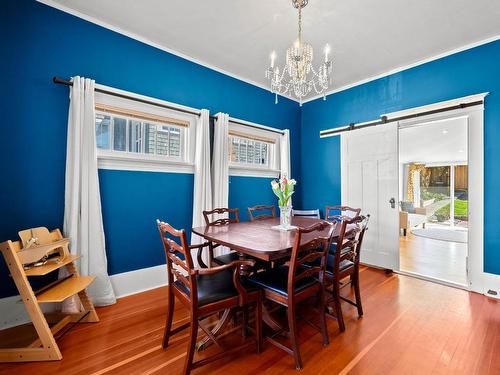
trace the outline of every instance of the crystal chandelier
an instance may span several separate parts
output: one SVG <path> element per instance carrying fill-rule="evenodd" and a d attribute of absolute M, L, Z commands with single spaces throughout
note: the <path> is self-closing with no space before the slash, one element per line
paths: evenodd
<path fill-rule="evenodd" d="M 271 65 L 266 71 L 266 77 L 271 83 L 270 91 L 275 94 L 275 103 L 278 103 L 278 94 L 283 95 L 292 95 L 296 97 L 301 105 L 304 98 L 313 90 L 318 94 L 322 94 L 325 101 L 325 95 L 331 82 L 332 62 L 328 58 L 330 50 L 328 45 L 325 46 L 324 53 L 324 61 L 317 70 L 312 66 L 313 56 L 313 49 L 311 45 L 302 41 L 302 9 L 308 4 L 308 0 L 292 0 L 292 4 L 298 11 L 298 38 L 294 44 L 287 49 L 285 67 L 281 69 L 275 65 L 276 55 L 274 51 L 271 54 Z"/>

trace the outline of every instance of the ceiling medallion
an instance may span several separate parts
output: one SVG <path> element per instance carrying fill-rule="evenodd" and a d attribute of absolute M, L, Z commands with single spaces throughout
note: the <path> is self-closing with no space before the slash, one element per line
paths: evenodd
<path fill-rule="evenodd" d="M 296 97 L 301 105 L 305 97 L 313 90 L 317 94 L 322 94 L 324 99 L 327 91 L 331 82 L 332 62 L 329 58 L 330 48 L 328 44 L 324 47 L 324 61 L 316 71 L 313 66 L 313 50 L 312 46 L 302 40 L 302 9 L 308 4 L 308 0 L 292 0 L 292 4 L 298 11 L 298 37 L 294 44 L 287 49 L 285 62 L 285 66 L 281 69 L 275 64 L 276 60 L 276 54 L 274 50 L 270 57 L 271 62 L 270 66 L 265 73 L 267 78 L 270 82 L 270 91 L 275 94 L 275 103 L 278 103 L 278 94 L 283 95 L 288 95 Z"/>

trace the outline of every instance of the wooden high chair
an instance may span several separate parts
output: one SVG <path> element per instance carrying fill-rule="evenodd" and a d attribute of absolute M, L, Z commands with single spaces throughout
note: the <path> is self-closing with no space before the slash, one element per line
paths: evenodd
<path fill-rule="evenodd" d="M 58 360 L 62 359 L 62 355 L 58 347 L 55 336 L 64 333 L 63 329 L 68 323 L 87 322 L 99 322 L 98 316 L 85 289 L 94 281 L 95 276 L 80 276 L 74 263 L 80 256 L 70 254 L 68 249 L 69 239 L 64 239 L 59 229 L 49 232 L 44 226 L 19 232 L 21 240 L 17 241 L 6 241 L 0 244 L 0 250 L 4 257 L 12 278 L 18 290 L 32 323 L 6 329 L 0 331 L 0 362 L 13 362 Z M 49 303 L 59 303 L 74 295 L 79 297 L 83 310 L 75 314 L 65 314 L 61 312 L 45 314 L 42 310 L 41 305 Z M 44 276 L 57 271 L 65 266 L 68 275 L 49 284 L 38 290 L 33 290 L 28 277 Z M 48 256 L 44 263 L 38 266 L 33 266 L 44 255 Z"/>

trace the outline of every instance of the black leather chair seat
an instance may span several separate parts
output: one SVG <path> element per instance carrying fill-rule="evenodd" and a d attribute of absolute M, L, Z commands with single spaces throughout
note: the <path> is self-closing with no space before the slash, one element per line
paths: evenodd
<path fill-rule="evenodd" d="M 328 254 L 327 258 L 327 262 L 326 271 L 328 274 L 332 274 L 333 267 L 335 259 L 335 255 L 333 254 Z M 354 262 L 347 260 L 342 260 L 339 266 L 339 271 L 341 272 L 346 269 L 352 266 L 354 266 Z M 309 267 L 312 265 L 319 266 L 321 261 L 319 258 L 310 264 L 306 264 L 305 267 Z"/>
<path fill-rule="evenodd" d="M 333 267 L 334 261 L 334 256 L 328 254 L 326 271 L 328 274 L 332 274 Z M 351 261 L 347 260 L 343 260 L 342 262 L 341 260 L 339 267 L 339 271 L 341 272 L 349 268 L 350 267 L 354 266 L 354 263 Z"/>
<path fill-rule="evenodd" d="M 231 262 L 239 260 L 239 254 L 236 252 L 229 252 L 231 253 L 221 255 L 213 258 L 214 263 L 216 263 L 219 265 L 221 265 L 230 264 Z"/>
<path fill-rule="evenodd" d="M 238 292 L 234 286 L 233 281 L 233 271 L 229 270 L 227 270 L 211 275 L 196 275 L 197 281 L 198 305 L 201 306 L 238 295 Z M 189 296 L 189 291 L 181 281 L 177 280 L 174 283 L 182 292 Z"/>
<path fill-rule="evenodd" d="M 288 276 L 289 266 L 281 266 L 267 271 L 256 273 L 248 277 L 248 282 L 260 287 L 265 288 L 286 296 L 288 295 Z M 307 277 L 298 281 L 295 286 L 295 293 L 299 292 L 304 289 L 318 283 L 318 280 L 312 277 Z"/>

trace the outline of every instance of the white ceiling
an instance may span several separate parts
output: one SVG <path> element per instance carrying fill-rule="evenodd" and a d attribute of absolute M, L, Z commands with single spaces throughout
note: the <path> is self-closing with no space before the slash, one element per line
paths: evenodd
<path fill-rule="evenodd" d="M 351 85 L 482 41 L 500 37 L 500 0 L 311 0 L 303 12 L 304 26 L 304 39 L 312 44 L 315 50 L 317 64 L 326 42 L 331 46 L 334 63 L 334 89 Z M 268 66 L 270 51 L 277 50 L 279 64 L 283 63 L 285 49 L 296 39 L 297 15 L 289 0 L 140 0 L 39 0 L 73 13 L 155 45 L 260 86 L 268 87 L 263 73 Z"/>
<path fill-rule="evenodd" d="M 400 140 L 399 146 L 400 150 L 400 163 L 408 163 L 413 162 L 426 163 L 467 162 L 467 119 L 462 117 L 406 128 L 401 129 L 399 134 Z"/>

